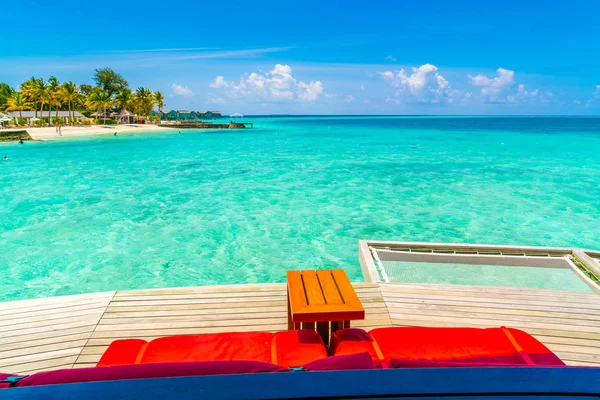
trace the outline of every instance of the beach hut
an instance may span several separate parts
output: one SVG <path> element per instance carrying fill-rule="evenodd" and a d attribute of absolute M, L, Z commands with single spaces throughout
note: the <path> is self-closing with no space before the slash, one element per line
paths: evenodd
<path fill-rule="evenodd" d="M 90 114 L 91 117 L 97 119 L 104 119 L 104 118 L 108 119 L 109 117 L 109 115 L 102 112 L 95 112 Z"/>
<path fill-rule="evenodd" d="M 131 120 L 134 116 L 135 115 L 131 112 L 127 110 L 122 110 L 118 117 L 119 117 L 118 122 L 119 123 L 131 123 Z"/>

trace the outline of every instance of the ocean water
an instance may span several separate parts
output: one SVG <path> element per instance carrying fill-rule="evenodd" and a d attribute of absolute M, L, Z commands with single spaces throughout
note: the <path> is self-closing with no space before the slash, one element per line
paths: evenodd
<path fill-rule="evenodd" d="M 398 240 L 600 247 L 600 118 L 303 117 L 297 118 L 254 118 L 255 128 L 246 130 L 162 132 L 0 145 L 0 155 L 8 155 L 8 161 L 0 161 L 0 300 L 6 300 L 122 289 L 285 281 L 285 270 L 303 268 L 345 268 L 352 280 L 361 280 L 357 246 L 358 239 Z"/>

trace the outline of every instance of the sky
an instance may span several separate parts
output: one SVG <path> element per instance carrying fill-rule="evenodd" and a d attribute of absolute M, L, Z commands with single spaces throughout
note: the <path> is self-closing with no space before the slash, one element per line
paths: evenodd
<path fill-rule="evenodd" d="M 2 30 L 5 34 L 0 46 L 0 81 L 15 86 L 32 76 L 91 84 L 95 68 L 111 68 L 122 74 L 134 88 L 142 86 L 164 92 L 167 109 L 218 110 L 225 113 L 262 114 L 350 114 L 567 115 L 600 115 L 600 1 L 585 0 L 566 2 L 528 0 L 394 1 L 237 1 L 219 2 L 134 0 L 103 6 L 96 3 L 70 0 L 20 0 L 2 4 Z M 35 19 L 23 19 L 24 10 Z"/>

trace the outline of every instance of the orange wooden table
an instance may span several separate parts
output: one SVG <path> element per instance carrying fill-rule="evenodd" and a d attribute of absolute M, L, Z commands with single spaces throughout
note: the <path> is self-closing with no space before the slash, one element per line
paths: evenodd
<path fill-rule="evenodd" d="M 329 342 L 330 332 L 349 327 L 351 320 L 361 320 L 365 318 L 365 311 L 352 286 L 344 270 L 306 270 L 304 271 L 288 271 L 287 275 L 288 307 L 288 330 L 299 329 L 307 329 L 314 330 L 316 323 L 316 328 L 327 346 Z"/>

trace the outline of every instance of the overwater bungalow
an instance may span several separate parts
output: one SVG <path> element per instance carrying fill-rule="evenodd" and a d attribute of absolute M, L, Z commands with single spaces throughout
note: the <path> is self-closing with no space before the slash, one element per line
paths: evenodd
<path fill-rule="evenodd" d="M 154 111 L 153 114 L 154 115 L 160 116 L 161 120 L 166 121 L 202 121 L 218 119 L 224 118 L 223 117 L 220 111 L 202 111 L 180 110 L 163 110 L 162 112 L 158 112 Z"/>
<path fill-rule="evenodd" d="M 207 120 L 218 119 L 222 118 L 222 115 L 220 111 L 198 111 L 197 114 L 200 120 Z"/>
<path fill-rule="evenodd" d="M 160 116 L 161 120 L 167 120 L 174 121 L 178 120 L 178 114 L 177 110 L 162 110 L 164 111 L 160 112 Z"/>
<path fill-rule="evenodd" d="M 194 113 L 190 110 L 177 110 L 177 115 L 178 115 L 177 119 L 183 121 L 188 121 L 196 119 Z"/>

